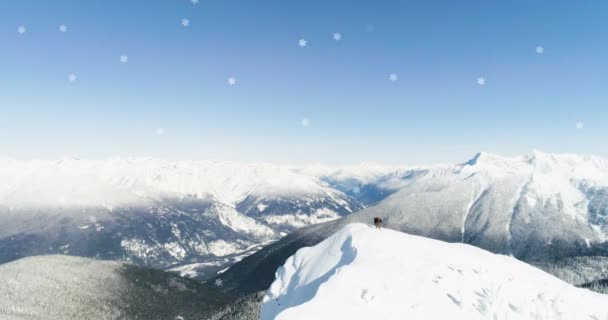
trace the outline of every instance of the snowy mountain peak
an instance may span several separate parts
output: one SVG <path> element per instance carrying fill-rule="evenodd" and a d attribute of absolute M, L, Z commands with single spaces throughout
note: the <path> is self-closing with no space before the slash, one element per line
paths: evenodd
<path fill-rule="evenodd" d="M 493 163 L 499 161 L 503 161 L 507 158 L 498 155 L 486 152 L 479 152 L 472 158 L 463 164 L 466 164 L 464 165 L 474 166 L 481 163 Z"/>
<path fill-rule="evenodd" d="M 5 159 L 0 160 L 0 179 L 4 182 L 0 189 L 0 204 L 15 206 L 23 205 L 32 206 L 97 206 L 105 204 L 114 206 L 146 203 L 149 200 L 188 195 L 210 196 L 225 204 L 233 205 L 252 195 L 260 195 L 266 197 L 289 197 L 295 195 L 304 195 L 309 198 L 330 196 L 341 197 L 340 192 L 329 188 L 315 176 L 302 174 L 288 167 L 268 164 L 258 164 L 254 165 L 222 162 L 198 161 L 169 161 L 154 159 L 132 159 L 82 160 L 72 157 L 66 157 L 57 161 L 43 160 L 21 161 Z"/>
<path fill-rule="evenodd" d="M 364 224 L 350 224 L 315 246 L 301 249 L 287 260 L 277 271 L 276 279 L 267 291 L 261 313 L 261 320 L 336 319 L 464 319 L 605 319 L 608 315 L 608 296 L 576 288 L 533 267 L 508 256 L 496 255 L 468 245 L 447 243 L 385 229 L 379 230 Z"/>

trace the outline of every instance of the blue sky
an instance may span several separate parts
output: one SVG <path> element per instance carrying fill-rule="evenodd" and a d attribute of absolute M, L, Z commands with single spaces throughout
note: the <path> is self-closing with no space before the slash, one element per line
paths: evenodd
<path fill-rule="evenodd" d="M 197 5 L 188 0 L 90 0 L 22 0 L 0 2 L 0 127 L 2 156 L 21 158 L 58 158 L 69 154 L 91 159 L 118 156 L 149 156 L 170 159 L 203 159 L 253 162 L 345 164 L 366 161 L 401 164 L 464 161 L 480 150 L 509 155 L 540 149 L 549 152 L 587 153 L 608 156 L 608 67 L 607 58 L 608 3 L 601 1 L 364 1 L 199 0 Z M 332 38 L 336 31 L 343 36 L 338 42 Z M 185 17 L 191 22 L 187 28 L 180 23 Z M 479 76 L 487 80 L 483 86 L 476 83 Z M 120 62 L 120 55 L 128 55 L 128 63 Z M 308 41 L 304 48 L 297 46 L 300 39 Z M 227 84 L 230 77 L 237 79 L 234 86 Z M 76 74 L 76 81 L 68 81 L 69 74 Z M 539 45 L 545 50 L 541 55 L 535 51 Z M 63 23 L 68 29 L 63 33 L 58 29 Z M 25 33 L 19 34 L 18 26 L 25 26 Z M 393 72 L 399 80 L 388 80 Z"/>

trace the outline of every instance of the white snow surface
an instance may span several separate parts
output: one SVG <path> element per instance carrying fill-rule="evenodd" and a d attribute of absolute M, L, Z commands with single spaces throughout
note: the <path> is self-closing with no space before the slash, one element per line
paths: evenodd
<path fill-rule="evenodd" d="M 249 196 L 255 196 L 267 198 L 306 195 L 311 198 L 333 196 L 338 199 L 341 193 L 329 187 L 314 176 L 299 173 L 287 166 L 267 164 L 243 164 L 231 162 L 196 161 L 172 161 L 153 159 L 129 159 L 85 160 L 74 158 L 65 158 L 59 161 L 41 160 L 24 161 L 4 158 L 0 158 L 0 178 L 3 182 L 0 186 L 0 204 L 15 206 L 113 206 L 128 204 L 139 204 L 147 200 L 154 200 L 166 197 L 189 195 L 204 196 L 211 196 L 224 204 L 233 205 Z"/>
<path fill-rule="evenodd" d="M 464 174 L 460 164 L 432 165 L 411 167 L 382 165 L 373 163 L 336 167 L 317 165 L 298 167 L 263 163 L 247 164 L 232 162 L 198 161 L 173 161 L 148 158 L 115 158 L 104 160 L 89 160 L 69 157 L 59 160 L 34 160 L 26 161 L 0 157 L 0 204 L 9 206 L 48 205 L 67 206 L 71 205 L 84 206 L 90 205 L 111 207 L 123 204 L 138 204 L 147 199 L 186 195 L 211 196 L 224 204 L 235 205 L 249 196 L 262 198 L 285 197 L 296 194 L 301 198 L 314 198 L 323 197 L 340 198 L 341 193 L 327 185 L 323 180 L 378 185 L 390 189 L 401 189 L 403 176 L 414 170 L 430 170 L 433 176 Z M 534 151 L 527 155 L 515 157 L 504 157 L 487 153 L 479 153 L 472 161 L 475 165 L 468 168 L 470 174 L 481 172 L 491 178 L 516 174 L 533 178 L 531 187 L 540 187 L 549 194 L 556 190 L 561 191 L 563 182 L 571 180 L 580 183 L 608 185 L 608 160 L 599 157 L 564 154 L 558 155 Z M 573 200 L 579 197 L 572 193 Z"/>
<path fill-rule="evenodd" d="M 350 224 L 316 246 L 300 249 L 278 269 L 275 280 L 265 295 L 261 313 L 261 320 L 282 319 L 296 320 L 301 319 L 384 319 L 467 319 L 608 319 L 608 296 L 572 286 L 542 271 L 508 256 L 498 255 L 464 244 L 453 244 L 398 232 L 387 229 L 379 230 L 365 224 Z"/>

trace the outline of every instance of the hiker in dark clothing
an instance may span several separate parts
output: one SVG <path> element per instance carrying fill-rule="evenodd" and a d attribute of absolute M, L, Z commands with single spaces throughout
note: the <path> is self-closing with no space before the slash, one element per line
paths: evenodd
<path fill-rule="evenodd" d="M 375 225 L 377 229 L 381 229 L 382 227 L 382 219 L 378 217 L 375 217 L 374 220 L 374 225 Z"/>

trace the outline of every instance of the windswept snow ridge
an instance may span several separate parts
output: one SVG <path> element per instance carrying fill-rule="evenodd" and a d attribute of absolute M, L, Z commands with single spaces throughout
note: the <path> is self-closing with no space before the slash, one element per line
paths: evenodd
<path fill-rule="evenodd" d="M 379 230 L 364 224 L 351 224 L 315 246 L 301 249 L 277 270 L 276 279 L 266 294 L 261 313 L 261 320 L 356 319 L 461 319 L 465 320 L 484 319 L 608 319 L 608 296 L 574 287 L 535 268 L 508 256 L 498 255 L 464 244 L 452 244 L 406 234 L 387 229 Z"/>

